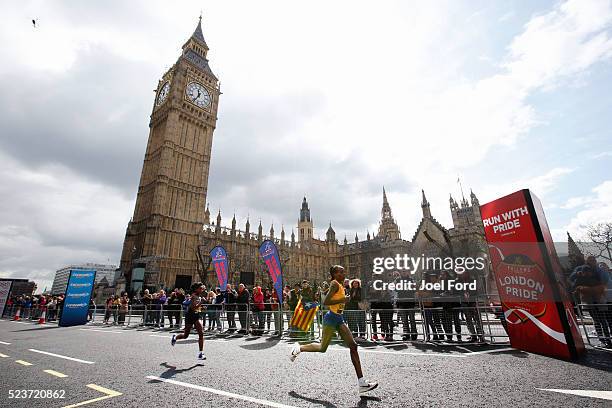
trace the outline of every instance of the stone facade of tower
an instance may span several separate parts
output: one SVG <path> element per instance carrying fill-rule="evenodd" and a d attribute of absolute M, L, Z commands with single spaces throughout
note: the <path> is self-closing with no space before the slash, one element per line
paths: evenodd
<path fill-rule="evenodd" d="M 205 210 L 213 134 L 216 126 L 218 105 L 220 92 L 219 82 L 209 66 L 207 58 L 208 48 L 203 36 L 200 19 L 195 31 L 183 46 L 181 54 L 175 63 L 159 80 L 149 125 L 150 129 L 133 217 L 127 227 L 121 259 L 121 268 L 129 284 L 133 268 L 138 267 L 145 268 L 145 285 L 155 285 L 161 281 L 171 286 L 181 279 L 185 281 L 194 277 L 199 266 L 196 255 L 199 235 L 206 221 Z"/>

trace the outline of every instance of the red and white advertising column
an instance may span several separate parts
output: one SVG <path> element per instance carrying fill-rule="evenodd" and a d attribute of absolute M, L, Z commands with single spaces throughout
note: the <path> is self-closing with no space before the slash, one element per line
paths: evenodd
<path fill-rule="evenodd" d="M 564 359 L 574 360 L 584 353 L 584 345 L 578 327 L 571 300 L 565 285 L 562 272 L 540 201 L 529 189 L 524 189 L 481 206 L 480 208 L 493 269 L 508 329 L 508 333 L 512 347 L 522 350 Z"/>

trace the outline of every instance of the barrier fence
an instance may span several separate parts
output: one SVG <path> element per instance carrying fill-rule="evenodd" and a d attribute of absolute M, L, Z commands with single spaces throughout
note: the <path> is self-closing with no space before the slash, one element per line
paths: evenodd
<path fill-rule="evenodd" d="M 349 328 L 357 339 L 381 341 L 439 341 L 491 343 L 508 343 L 507 327 L 501 306 L 482 302 L 472 302 L 467 305 L 451 306 L 434 302 L 429 299 L 420 299 L 413 307 L 399 308 L 380 308 L 364 310 L 344 310 L 344 318 Z M 263 311 L 255 310 L 251 304 L 224 304 L 208 305 L 200 314 L 205 332 L 211 333 L 264 335 L 315 340 L 321 337 L 323 316 L 328 310 L 319 310 L 309 331 L 305 332 L 289 326 L 293 312 L 285 309 L 275 310 L 279 304 L 265 304 Z M 127 328 L 151 328 L 179 332 L 184 326 L 185 309 L 181 306 L 135 304 L 127 307 L 99 305 L 93 305 L 89 311 L 89 323 L 97 325 L 115 325 Z M 612 344 L 612 304 L 590 304 L 578 303 L 576 307 L 577 322 L 587 343 L 596 347 Z M 61 308 L 27 308 L 13 305 L 5 309 L 3 318 L 14 318 L 18 309 L 20 320 L 37 321 L 45 309 L 47 322 L 56 323 L 61 316 Z"/>

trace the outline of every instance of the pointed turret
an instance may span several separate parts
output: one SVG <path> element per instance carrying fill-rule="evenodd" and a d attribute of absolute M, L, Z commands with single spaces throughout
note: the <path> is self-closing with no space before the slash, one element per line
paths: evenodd
<path fill-rule="evenodd" d="M 202 16 L 200 16 L 198 23 L 192 35 L 183 46 L 183 51 L 187 48 L 191 48 L 199 54 L 205 58 L 209 48 L 204 38 L 202 27 Z"/>
<path fill-rule="evenodd" d="M 249 218 L 247 215 L 247 218 L 245 226 L 245 235 L 248 239 L 249 237 L 250 229 L 250 225 Z"/>
<path fill-rule="evenodd" d="M 204 224 L 210 224 L 210 215 L 209 206 L 207 203 L 204 215 Z"/>
<path fill-rule="evenodd" d="M 425 218 L 432 218 L 431 215 L 430 205 L 426 197 L 423 188 L 422 190 L 422 203 L 421 205 L 424 219 Z"/>
<path fill-rule="evenodd" d="M 355 237 L 355 243 L 358 243 L 359 242 L 358 235 L 356 232 Z"/>
<path fill-rule="evenodd" d="M 294 246 L 295 244 L 295 234 L 294 229 L 292 229 L 291 238 L 291 245 Z"/>
<path fill-rule="evenodd" d="M 234 232 L 236 229 L 236 220 L 235 215 L 234 213 L 231 224 L 231 228 Z"/>
<path fill-rule="evenodd" d="M 285 242 L 285 235 L 284 226 L 282 223 L 281 228 L 281 243 L 284 244 Z"/>
<path fill-rule="evenodd" d="M 398 226 L 393 218 L 391 208 L 386 195 L 386 191 L 383 185 L 383 203 L 381 213 L 381 219 L 378 231 L 378 235 L 382 237 L 385 240 L 396 240 L 401 238 Z"/>
<path fill-rule="evenodd" d="M 392 219 L 392 214 L 390 206 L 387 198 L 386 193 L 384 186 L 383 187 L 383 203 L 381 213 L 381 217 L 383 220 L 388 219 Z"/>
<path fill-rule="evenodd" d="M 204 36 L 202 30 L 201 21 L 202 23 L 202 17 L 200 14 L 199 20 L 197 26 L 192 35 L 192 37 L 208 50 L 208 47 L 204 38 Z"/>
<path fill-rule="evenodd" d="M 269 233 L 270 239 L 273 240 L 274 238 L 274 228 L 272 223 L 271 226 Z"/>
<path fill-rule="evenodd" d="M 335 241 L 335 232 L 333 228 L 332 229 L 331 221 L 329 224 L 329 227 L 326 233 L 326 235 L 327 241 Z"/>
<path fill-rule="evenodd" d="M 345 233 L 344 240 L 344 245 L 347 245 L 348 243 L 347 237 Z"/>
<path fill-rule="evenodd" d="M 472 190 L 470 190 L 470 197 L 472 206 L 479 206 L 479 201 L 476 196 Z"/>

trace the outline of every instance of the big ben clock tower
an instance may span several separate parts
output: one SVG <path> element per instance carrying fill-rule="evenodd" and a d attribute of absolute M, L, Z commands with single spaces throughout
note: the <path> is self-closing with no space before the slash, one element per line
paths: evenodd
<path fill-rule="evenodd" d="M 162 77 L 158 84 L 149 126 L 149 134 L 133 217 L 127 228 L 121 259 L 121 268 L 132 290 L 138 290 L 142 285 L 164 287 L 186 286 L 196 277 L 198 233 L 202 230 L 207 193 L 210 158 L 213 135 L 216 126 L 218 102 L 220 93 L 218 80 L 208 65 L 207 54 L 209 49 L 202 35 L 201 19 L 192 35 L 183 46 L 181 55 L 176 62 Z"/>

